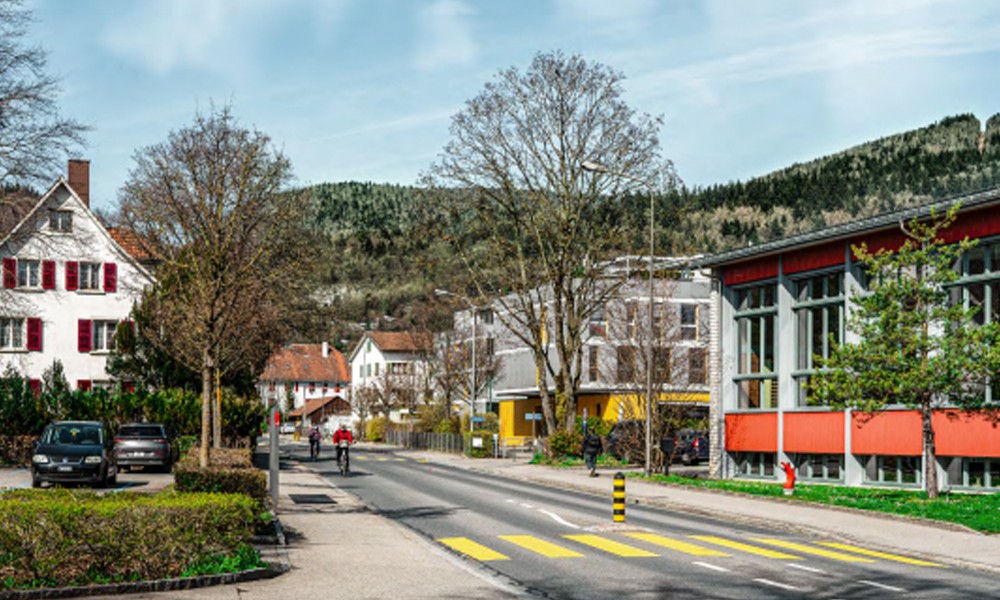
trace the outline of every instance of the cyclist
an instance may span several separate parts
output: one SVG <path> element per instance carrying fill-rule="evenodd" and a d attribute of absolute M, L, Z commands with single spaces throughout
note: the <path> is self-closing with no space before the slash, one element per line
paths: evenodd
<path fill-rule="evenodd" d="M 319 455 L 320 443 L 322 436 L 318 426 L 314 425 L 309 435 L 310 451 L 310 456 L 314 461 Z"/>
<path fill-rule="evenodd" d="M 348 445 L 354 442 L 352 434 L 348 428 L 346 423 L 341 423 L 340 427 L 333 435 L 332 439 L 334 446 L 336 449 L 336 456 L 338 464 L 340 464 L 341 456 L 343 455 L 345 461 L 349 461 L 349 449 Z M 340 441 L 348 442 L 342 448 L 341 446 Z"/>

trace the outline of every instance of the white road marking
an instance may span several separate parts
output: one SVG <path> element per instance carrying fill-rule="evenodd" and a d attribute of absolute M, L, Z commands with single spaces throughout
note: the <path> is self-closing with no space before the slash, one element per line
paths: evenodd
<path fill-rule="evenodd" d="M 580 526 L 569 522 L 564 519 L 556 514 L 543 509 L 538 509 L 541 513 L 546 515 L 561 524 L 569 527 L 575 529 L 580 529 Z"/>
<path fill-rule="evenodd" d="M 794 568 L 814 573 L 824 574 L 826 573 L 824 570 L 794 563 L 787 563 L 788 567 Z"/>
<path fill-rule="evenodd" d="M 533 508 L 533 506 L 529 504 L 525 503 L 520 503 L 520 506 L 524 508 L 531 509 Z"/>
<path fill-rule="evenodd" d="M 517 501 L 513 499 L 506 499 L 505 501 L 508 503 L 514 503 Z"/>
<path fill-rule="evenodd" d="M 721 572 L 730 572 L 730 570 L 726 568 L 708 563 L 698 561 L 694 561 L 693 564 L 696 565 L 713 570 Z"/>
<path fill-rule="evenodd" d="M 766 579 L 761 578 L 757 578 L 753 580 L 756 582 L 786 590 L 797 590 L 798 588 L 790 585 L 781 583 Z"/>
<path fill-rule="evenodd" d="M 859 580 L 859 583 L 865 584 L 871 586 L 890 591 L 905 593 L 907 590 L 901 588 L 878 583 L 866 580 Z"/>

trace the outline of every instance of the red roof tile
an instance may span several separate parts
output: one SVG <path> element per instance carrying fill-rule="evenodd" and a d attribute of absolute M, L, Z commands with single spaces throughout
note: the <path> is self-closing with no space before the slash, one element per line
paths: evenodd
<path fill-rule="evenodd" d="M 375 343 L 382 351 L 399 352 L 418 352 L 429 351 L 433 349 L 433 339 L 430 333 L 405 332 L 369 332 L 370 336 Z"/>
<path fill-rule="evenodd" d="M 154 261 L 156 258 L 147 248 L 147 244 L 144 244 L 141 237 L 133 230 L 121 228 L 109 227 L 106 229 L 113 239 L 130 255 L 136 260 L 140 262 Z"/>
<path fill-rule="evenodd" d="M 344 355 L 332 347 L 328 347 L 328 357 L 323 357 L 323 344 L 288 344 L 272 355 L 258 379 L 265 381 L 339 382 L 345 384 L 350 382 L 350 370 Z"/>

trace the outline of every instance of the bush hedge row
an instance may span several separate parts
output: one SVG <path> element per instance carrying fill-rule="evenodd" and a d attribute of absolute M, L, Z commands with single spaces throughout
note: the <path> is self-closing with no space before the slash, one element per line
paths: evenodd
<path fill-rule="evenodd" d="M 186 454 L 174 466 L 173 472 L 176 490 L 180 492 L 202 492 L 236 494 L 244 494 L 260 502 L 264 502 L 268 495 L 266 472 L 253 466 L 250 449 L 209 448 L 209 467 L 200 468 L 199 455 L 200 447 L 192 446 Z"/>
<path fill-rule="evenodd" d="M 259 518 L 259 504 L 249 497 L 235 494 L 183 494 L 169 492 L 153 495 L 127 493 L 99 496 L 91 491 L 59 489 L 41 490 L 26 489 L 0 493 L 0 589 L 67 586 L 176 577 L 211 558 L 244 556 Z"/>

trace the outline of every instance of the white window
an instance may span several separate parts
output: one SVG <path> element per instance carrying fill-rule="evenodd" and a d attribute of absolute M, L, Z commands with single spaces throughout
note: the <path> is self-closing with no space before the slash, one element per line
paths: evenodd
<path fill-rule="evenodd" d="M 680 331 L 682 340 L 698 340 L 698 306 L 694 304 L 680 304 Z"/>
<path fill-rule="evenodd" d="M 25 319 L 21 318 L 5 317 L 0 317 L 0 350 L 24 350 L 26 337 L 25 332 Z"/>
<path fill-rule="evenodd" d="M 92 323 L 93 328 L 92 347 L 92 352 L 107 352 L 113 349 L 114 337 L 117 326 L 117 321 L 104 321 L 94 320 Z"/>
<path fill-rule="evenodd" d="M 38 288 L 41 286 L 40 280 L 40 262 L 36 260 L 19 259 L 17 262 L 17 287 Z"/>
<path fill-rule="evenodd" d="M 50 229 L 55 231 L 68 232 L 72 230 L 72 211 L 66 211 L 54 210 L 49 213 L 50 220 L 49 225 Z"/>
<path fill-rule="evenodd" d="M 101 267 L 101 263 L 89 263 L 81 262 L 79 265 L 79 290 L 98 290 L 102 289 L 100 279 Z"/>

